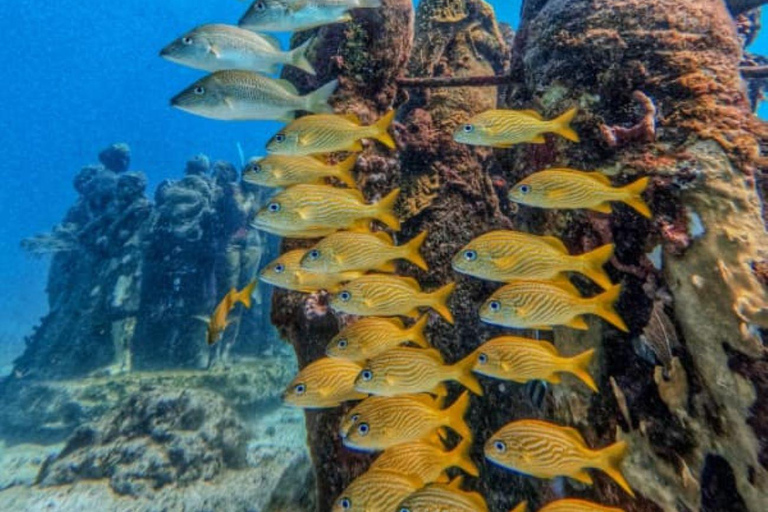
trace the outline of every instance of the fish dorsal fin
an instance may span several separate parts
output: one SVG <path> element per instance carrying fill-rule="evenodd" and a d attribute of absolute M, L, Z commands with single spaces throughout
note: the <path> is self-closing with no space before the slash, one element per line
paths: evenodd
<path fill-rule="evenodd" d="M 431 395 L 427 393 L 418 393 L 420 394 L 409 395 L 411 399 L 431 408 L 439 408 L 441 403 L 440 398 L 436 398 Z"/>
<path fill-rule="evenodd" d="M 542 121 L 544 120 L 541 114 L 535 110 L 531 109 L 520 110 L 519 112 L 530 116 L 538 120 Z"/>
<path fill-rule="evenodd" d="M 299 92 L 296 87 L 293 83 L 285 79 L 276 79 L 277 84 L 291 94 L 295 95 L 299 95 Z"/>
<path fill-rule="evenodd" d="M 421 290 L 421 288 L 420 284 L 415 278 L 407 276 L 398 276 L 398 277 L 402 282 L 416 290 Z"/>
<path fill-rule="evenodd" d="M 576 442 L 582 444 L 580 445 L 586 446 L 586 443 L 581 433 L 576 429 L 572 427 L 562 426 L 560 428 L 563 433 L 567 435 L 571 438 Z"/>
<path fill-rule="evenodd" d="M 553 236 L 541 236 L 541 240 L 557 250 L 566 254 L 570 254 L 567 248 L 564 244 L 560 239 Z"/>
<path fill-rule="evenodd" d="M 257 33 L 260 37 L 277 51 L 282 53 L 282 46 L 280 42 L 276 37 L 267 34 L 261 33 Z"/>
<path fill-rule="evenodd" d="M 549 283 L 565 291 L 570 294 L 577 295 L 575 296 L 581 297 L 581 293 L 579 291 L 575 286 L 568 278 L 561 274 L 551 280 Z"/>
<path fill-rule="evenodd" d="M 529 340 L 534 342 L 541 348 L 545 350 L 549 353 L 554 356 L 559 356 L 559 353 L 556 347 L 551 343 L 547 341 L 543 340 L 533 340 Z"/>
<path fill-rule="evenodd" d="M 372 234 L 383 242 L 384 242 L 390 245 L 394 245 L 394 242 L 391 236 L 387 233 L 383 231 L 376 231 L 378 232 L 373 232 Z"/>
<path fill-rule="evenodd" d="M 356 114 L 352 113 L 343 113 L 345 114 L 340 114 L 341 116 L 342 117 L 348 121 L 358 125 L 362 126 L 362 124 L 359 118 Z"/>
<path fill-rule="evenodd" d="M 611 182 L 607 176 L 600 172 L 595 171 L 595 172 L 582 173 L 593 179 L 609 187 L 613 186 Z"/>
<path fill-rule="evenodd" d="M 418 350 L 422 351 L 425 355 L 441 364 L 445 363 L 444 362 L 442 355 L 437 349 L 432 348 L 424 349 L 420 348 L 418 349 L 412 349 L 414 350 Z"/>
<path fill-rule="evenodd" d="M 382 320 L 387 322 L 402 330 L 406 328 L 402 320 L 396 317 L 391 317 L 393 318 L 382 318 Z"/>
<path fill-rule="evenodd" d="M 357 189 L 354 189 L 348 188 L 346 189 L 338 189 L 336 190 L 341 190 L 349 195 L 354 197 L 359 200 L 363 203 L 367 203 L 365 197 L 361 191 Z"/>

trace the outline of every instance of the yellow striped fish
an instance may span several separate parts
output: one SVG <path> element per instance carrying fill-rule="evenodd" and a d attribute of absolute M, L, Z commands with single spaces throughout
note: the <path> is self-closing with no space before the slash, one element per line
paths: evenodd
<path fill-rule="evenodd" d="M 425 483 L 448 480 L 444 474 L 450 467 L 457 467 L 473 476 L 479 476 L 479 470 L 472 460 L 470 454 L 472 439 L 463 439 L 454 449 L 446 452 L 441 445 L 427 441 L 416 441 L 398 445 L 383 452 L 370 466 L 370 470 L 387 470 L 409 475 L 415 476 Z"/>
<path fill-rule="evenodd" d="M 451 283 L 434 292 L 428 293 L 422 292 L 419 283 L 414 279 L 409 277 L 388 275 L 374 275 L 364 276 L 344 285 L 340 291 L 331 297 L 330 304 L 334 310 L 345 313 L 362 316 L 408 316 L 416 318 L 420 315 L 418 308 L 423 307 L 429 307 L 435 310 L 449 322 L 453 324 L 453 316 L 447 305 L 447 301 L 455 287 L 455 283 Z"/>
<path fill-rule="evenodd" d="M 389 350 L 368 361 L 355 381 L 355 386 L 358 391 L 382 396 L 390 396 L 426 392 L 445 397 L 447 392 L 444 382 L 449 380 L 458 382 L 479 396 L 483 394 L 482 388 L 472 373 L 475 357 L 471 355 L 454 365 L 445 365 L 440 352 L 435 349 L 397 347 Z"/>
<path fill-rule="evenodd" d="M 300 267 L 300 261 L 307 250 L 299 249 L 285 253 L 265 267 L 260 273 L 259 278 L 264 282 L 280 288 L 307 293 L 313 293 L 320 290 L 335 291 L 339 289 L 342 283 L 353 280 L 362 276 L 364 272 L 344 272 L 336 274 L 320 274 L 307 271 Z"/>
<path fill-rule="evenodd" d="M 315 272 L 340 272 L 352 270 L 376 270 L 384 272 L 395 272 L 396 268 L 394 261 L 401 258 L 407 260 L 424 270 L 428 270 L 428 266 L 419 252 L 427 236 L 426 230 L 406 244 L 401 246 L 395 246 L 391 236 L 383 232 L 370 233 L 360 232 L 339 232 L 326 237 L 308 251 L 301 263 L 303 268 Z"/>
<path fill-rule="evenodd" d="M 411 327 L 407 329 L 399 318 L 381 318 L 375 317 L 363 318 L 353 323 L 344 329 L 331 340 L 326 349 L 326 354 L 330 357 L 337 357 L 359 362 L 363 362 L 397 346 L 410 342 L 425 348 L 431 347 L 424 334 L 424 330 L 428 321 L 428 316 L 424 315 Z"/>
<path fill-rule="evenodd" d="M 645 217 L 650 219 L 653 215 L 641 195 L 648 186 L 649 178 L 642 178 L 629 185 L 622 187 L 613 187 L 608 177 L 598 172 L 586 172 L 562 168 L 538 172 L 526 178 L 510 189 L 508 196 L 511 201 L 530 206 L 557 209 L 588 209 L 603 213 L 612 213 L 611 202 L 624 202 Z"/>
<path fill-rule="evenodd" d="M 625 512 L 618 508 L 605 506 L 585 500 L 575 499 L 562 499 L 549 503 L 539 510 L 539 512 Z M 527 512 L 527 502 L 522 502 L 510 512 Z"/>
<path fill-rule="evenodd" d="M 319 231 L 326 230 L 325 234 L 339 230 L 357 226 L 365 225 L 372 220 L 379 220 L 392 229 L 399 230 L 400 222 L 395 214 L 394 209 L 400 190 L 396 189 L 378 203 L 367 205 L 361 192 L 354 189 L 345 189 L 322 185 L 311 185 L 304 184 L 291 187 L 273 197 L 265 207 L 259 211 L 253 221 L 253 226 L 258 229 L 281 236 L 290 236 L 294 232 Z"/>
<path fill-rule="evenodd" d="M 356 363 L 340 359 L 322 358 L 306 366 L 289 385 L 283 395 L 283 400 L 287 403 L 294 406 L 309 409 L 314 409 L 336 407 L 347 401 L 366 399 L 368 395 L 354 390 L 353 385 L 360 368 Z"/>
<path fill-rule="evenodd" d="M 614 305 L 621 292 L 621 285 L 615 285 L 602 294 L 591 298 L 583 298 L 569 281 L 552 282 L 540 281 L 515 281 L 497 290 L 484 304 L 480 310 L 480 318 L 487 323 L 520 329 L 530 328 L 544 330 L 551 330 L 553 326 L 563 325 L 582 330 L 588 330 L 588 325 L 581 315 L 592 314 L 599 316 L 624 332 L 628 332 L 627 326 L 615 310 Z"/>
<path fill-rule="evenodd" d="M 418 490 L 403 500 L 400 505 L 392 510 L 402 512 L 489 512 L 485 499 L 478 493 L 461 490 L 462 477 L 459 477 L 447 484 L 443 483 L 433 483 Z"/>
<path fill-rule="evenodd" d="M 602 470 L 621 486 L 630 495 L 635 496 L 621 472 L 620 466 L 626 454 L 627 446 L 623 440 L 603 449 L 593 450 L 588 447 L 580 433 L 575 429 L 537 420 L 520 420 L 508 424 L 490 438 L 485 445 L 485 455 L 488 460 L 508 469 L 539 478 L 549 479 L 561 476 L 566 476 L 591 486 L 594 482 L 586 469 L 591 468 Z"/>
<path fill-rule="evenodd" d="M 475 277 L 492 281 L 505 282 L 516 280 L 546 280 L 565 277 L 564 272 L 576 272 L 585 275 L 605 289 L 612 286 L 611 280 L 602 267 L 610 260 L 614 252 L 614 245 L 605 245 L 591 252 L 581 255 L 571 256 L 562 241 L 554 237 L 540 236 L 514 231 L 493 231 L 477 237 L 459 251 L 453 259 L 452 266 L 455 271 Z"/>
<path fill-rule="evenodd" d="M 295 120 L 273 137 L 267 144 L 267 153 L 296 156 L 331 153 L 344 151 L 353 152 L 363 152 L 362 139 L 375 139 L 391 149 L 395 149 L 396 145 L 388 131 L 394 119 L 395 110 L 388 113 L 373 125 L 363 126 L 359 119 L 353 114 L 342 115 L 324 114 L 306 116 Z"/>
<path fill-rule="evenodd" d="M 473 371 L 486 376 L 522 383 L 539 379 L 555 384 L 561 383 L 560 373 L 571 373 L 580 379 L 593 391 L 598 392 L 598 388 L 589 373 L 588 368 L 594 355 L 594 348 L 572 358 L 562 357 L 554 346 L 549 342 L 517 337 L 506 336 L 493 339 L 480 346 L 472 355 L 474 366 Z"/>
<path fill-rule="evenodd" d="M 365 400 L 352 409 L 344 419 L 342 426 L 348 429 L 342 433 L 343 444 L 350 448 L 363 451 L 374 451 L 385 450 L 397 445 L 418 440 L 439 440 L 439 431 L 447 427 L 451 428 L 463 438 L 471 438 L 471 431 L 463 419 L 470 403 L 470 394 L 466 391 L 447 409 L 439 409 L 439 402 L 426 395 L 402 395 L 394 397 L 372 397 Z"/>
<path fill-rule="evenodd" d="M 454 140 L 465 144 L 506 148 L 522 143 L 542 144 L 546 142 L 543 134 L 550 133 L 555 133 L 573 142 L 579 142 L 579 136 L 569 125 L 578 112 L 577 108 L 573 108 L 554 120 L 544 120 L 538 112 L 531 110 L 489 110 L 474 117 L 465 124 L 458 126 L 454 133 Z"/>
<path fill-rule="evenodd" d="M 423 482 L 412 476 L 406 476 L 392 471 L 377 470 L 366 472 L 351 483 L 336 500 L 331 512 L 392 512 L 396 510 L 396 506 L 407 496 L 423 486 Z"/>
<path fill-rule="evenodd" d="M 325 178 L 334 178 L 353 188 L 357 186 L 352 172 L 355 166 L 357 157 L 353 155 L 345 160 L 334 165 L 328 165 L 319 159 L 311 157 L 291 157 L 271 155 L 257 160 L 253 160 L 246 165 L 243 174 L 243 180 L 249 184 L 266 187 L 285 187 L 300 184 L 321 184 Z"/>

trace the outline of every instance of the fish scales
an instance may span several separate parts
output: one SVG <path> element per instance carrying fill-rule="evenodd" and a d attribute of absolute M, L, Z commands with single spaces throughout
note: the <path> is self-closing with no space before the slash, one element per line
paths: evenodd
<path fill-rule="evenodd" d="M 356 512 L 390 512 L 408 495 L 414 492 L 421 484 L 417 479 L 406 477 L 391 471 L 377 470 L 367 472 L 356 479 L 341 493 L 334 506 L 333 511 Z M 342 503 L 344 499 L 350 501 L 346 507 Z"/>
<path fill-rule="evenodd" d="M 623 512 L 623 510 L 615 507 L 609 507 L 584 500 L 576 499 L 563 499 L 549 503 L 537 511 L 540 512 Z"/>

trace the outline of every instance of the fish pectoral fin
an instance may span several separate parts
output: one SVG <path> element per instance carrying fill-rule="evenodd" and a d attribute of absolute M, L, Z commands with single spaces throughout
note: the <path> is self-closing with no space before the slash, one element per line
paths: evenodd
<path fill-rule="evenodd" d="M 589 327 L 585 320 L 582 316 L 577 316 L 570 320 L 566 325 L 569 327 L 580 330 L 588 330 Z"/>
<path fill-rule="evenodd" d="M 593 485 L 593 480 L 591 476 L 585 470 L 581 470 L 569 476 L 574 479 L 584 484 L 589 485 Z"/>
<path fill-rule="evenodd" d="M 593 211 L 595 211 L 601 213 L 608 214 L 612 213 L 612 208 L 610 204 L 611 203 L 605 202 L 593 207 L 588 208 Z"/>
<path fill-rule="evenodd" d="M 209 48 L 209 53 L 213 55 L 217 59 L 221 58 L 221 52 L 217 46 L 213 45 L 212 44 Z"/>
<path fill-rule="evenodd" d="M 529 140 L 530 143 L 535 144 L 542 144 L 546 143 L 546 139 L 545 139 L 544 135 L 538 135 Z"/>
<path fill-rule="evenodd" d="M 206 324 L 210 324 L 211 319 L 209 316 L 201 315 L 194 315 L 193 318 L 202 322 Z"/>

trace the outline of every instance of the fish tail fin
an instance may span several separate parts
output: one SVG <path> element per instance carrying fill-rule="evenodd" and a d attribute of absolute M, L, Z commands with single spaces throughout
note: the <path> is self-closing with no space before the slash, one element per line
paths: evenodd
<path fill-rule="evenodd" d="M 628 328 L 623 320 L 616 311 L 614 307 L 615 303 L 618 299 L 621 292 L 621 285 L 618 284 L 611 287 L 602 294 L 591 299 L 594 308 L 593 311 L 594 313 L 624 332 L 629 332 Z"/>
<path fill-rule="evenodd" d="M 357 184 L 353 174 L 352 173 L 355 167 L 357 159 L 357 155 L 353 154 L 351 156 L 336 165 L 337 171 L 335 177 L 351 188 L 356 188 Z"/>
<path fill-rule="evenodd" d="M 404 258 L 425 271 L 429 269 L 428 265 L 421 255 L 420 250 L 428 235 L 428 231 L 425 230 L 418 235 L 403 246 L 404 250 Z"/>
<path fill-rule="evenodd" d="M 652 218 L 652 213 L 646 202 L 642 199 L 642 194 L 646 189 L 650 181 L 648 177 L 644 177 L 622 188 L 622 191 L 625 192 L 625 197 L 621 200 L 647 218 Z"/>
<path fill-rule="evenodd" d="M 461 469 L 468 474 L 475 477 L 479 477 L 479 470 L 471 457 L 471 450 L 473 442 L 473 438 L 471 434 L 467 437 L 463 438 L 462 440 L 451 453 L 453 465 Z"/>
<path fill-rule="evenodd" d="M 580 141 L 579 135 L 572 129 L 570 125 L 578 112 L 578 107 L 574 107 L 551 122 L 553 126 L 552 131 L 557 134 L 573 142 L 579 143 Z"/>
<path fill-rule="evenodd" d="M 396 149 L 396 144 L 389 132 L 389 130 L 394 120 L 397 111 L 393 109 L 388 112 L 374 124 L 375 132 L 374 138 L 386 146 L 391 149 Z"/>
<path fill-rule="evenodd" d="M 375 218 L 385 224 L 390 228 L 397 231 L 400 231 L 400 221 L 395 213 L 395 206 L 400 193 L 400 189 L 396 188 L 385 197 L 381 201 L 375 205 L 376 211 Z"/>
<path fill-rule="evenodd" d="M 453 373 L 453 378 L 465 387 L 474 393 L 479 396 L 483 396 L 483 390 L 478 380 L 472 372 L 475 361 L 475 354 L 473 353 L 450 367 Z"/>
<path fill-rule="evenodd" d="M 626 455 L 628 447 L 625 441 L 619 441 L 614 444 L 604 449 L 599 452 L 598 468 L 607 474 L 623 489 L 630 495 L 634 497 L 634 493 L 625 478 L 621 470 L 621 464 Z"/>
<path fill-rule="evenodd" d="M 455 288 L 455 283 L 450 283 L 429 295 L 430 301 L 428 305 L 436 311 L 447 321 L 452 325 L 454 322 L 453 316 L 447 304 L 449 298 Z"/>
<path fill-rule="evenodd" d="M 381 0 L 358 0 L 358 4 L 355 8 L 379 8 L 383 5 L 382 4 Z"/>
<path fill-rule="evenodd" d="M 306 110 L 315 113 L 333 113 L 334 111 L 333 107 L 329 104 L 329 100 L 338 87 L 338 80 L 333 80 L 314 91 L 306 96 Z"/>
<path fill-rule="evenodd" d="M 568 359 L 569 371 L 581 380 L 593 391 L 597 393 L 599 391 L 597 386 L 589 372 L 589 367 L 595 354 L 595 349 L 590 349 L 574 357 Z"/>
<path fill-rule="evenodd" d="M 511 512 L 527 512 L 527 501 L 523 501 L 510 511 Z"/>
<path fill-rule="evenodd" d="M 315 38 L 311 38 L 290 52 L 290 63 L 295 67 L 311 75 L 315 76 L 317 73 L 312 64 L 307 57 L 307 52 L 311 44 L 314 42 Z"/>
<path fill-rule="evenodd" d="M 613 256 L 614 252 L 614 244 L 607 244 L 595 250 L 577 257 L 581 262 L 581 272 L 604 289 L 609 289 L 613 284 L 610 278 L 603 268 Z"/>
<path fill-rule="evenodd" d="M 252 295 L 257 285 L 257 280 L 252 280 L 244 289 L 237 293 L 235 299 L 243 304 L 245 308 L 250 309 L 252 305 Z"/>
<path fill-rule="evenodd" d="M 424 313 L 408 331 L 409 340 L 419 346 L 425 348 L 432 348 L 424 332 L 428 322 L 429 315 Z"/>
<path fill-rule="evenodd" d="M 458 433 L 463 438 L 472 438 L 472 433 L 464 419 L 470 404 L 470 393 L 465 391 L 456 401 L 456 402 L 447 409 L 447 416 L 448 426 Z"/>

